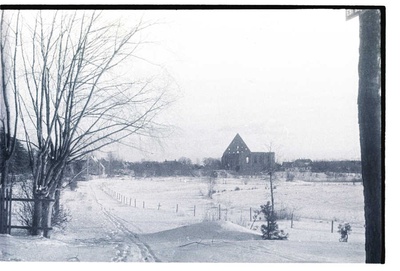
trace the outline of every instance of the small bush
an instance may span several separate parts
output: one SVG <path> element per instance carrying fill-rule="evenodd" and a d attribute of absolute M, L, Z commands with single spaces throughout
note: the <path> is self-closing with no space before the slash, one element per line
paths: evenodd
<path fill-rule="evenodd" d="M 17 220 L 22 224 L 20 225 L 31 227 L 33 223 L 32 222 L 33 217 L 34 213 L 34 203 L 30 201 L 28 202 L 22 201 L 17 203 L 16 213 L 17 215 Z M 60 204 L 59 208 L 59 212 L 55 212 L 54 207 L 52 211 L 52 215 L 51 226 L 56 227 L 64 229 L 71 218 L 70 211 Z M 31 199 L 34 197 L 32 192 L 33 188 L 32 181 L 28 180 L 20 183 L 17 189 L 18 193 L 16 193 L 17 197 Z"/>
<path fill-rule="evenodd" d="M 349 223 L 345 223 L 343 224 L 339 224 L 338 227 L 338 232 L 340 233 L 341 237 L 339 241 L 342 242 L 347 242 L 348 238 L 348 236 L 350 233 L 352 229 L 351 230 L 351 225 Z"/>
<path fill-rule="evenodd" d="M 287 172 L 286 175 L 286 181 L 293 181 L 295 176 L 293 173 L 291 173 Z"/>
<path fill-rule="evenodd" d="M 239 191 L 241 189 L 239 187 L 235 187 L 234 191 Z"/>
<path fill-rule="evenodd" d="M 261 212 L 264 214 L 267 224 L 263 224 L 261 227 L 262 234 L 262 238 L 266 240 L 287 240 L 289 234 L 285 234 L 283 230 L 279 230 L 279 227 L 277 222 L 277 218 L 275 214 L 276 213 L 272 211 L 272 207 L 269 201 L 268 201 L 266 205 L 262 205 L 261 208 Z"/>
<path fill-rule="evenodd" d="M 290 220 L 292 218 L 293 212 L 294 211 L 290 210 L 286 207 L 280 209 L 276 211 L 275 210 L 275 215 L 277 220 L 285 220 L 283 219 Z"/>
<path fill-rule="evenodd" d="M 52 214 L 52 219 L 51 223 L 53 227 L 57 227 L 64 230 L 71 219 L 71 215 L 70 210 L 66 208 L 62 205 L 60 204 L 59 210 L 57 213 L 53 207 Z"/>
<path fill-rule="evenodd" d="M 207 197 L 211 199 L 212 199 L 214 193 L 215 195 L 216 191 L 214 188 L 215 188 L 216 182 L 215 178 L 212 178 L 212 176 L 209 180 L 207 190 Z"/>
<path fill-rule="evenodd" d="M 71 191 L 76 191 L 76 190 L 78 187 L 78 185 L 76 180 L 73 180 L 69 182 L 69 187 Z"/>

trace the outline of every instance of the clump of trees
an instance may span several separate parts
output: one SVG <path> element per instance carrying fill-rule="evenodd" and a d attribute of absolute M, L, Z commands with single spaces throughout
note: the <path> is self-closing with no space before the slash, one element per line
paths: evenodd
<path fill-rule="evenodd" d="M 220 160 L 215 158 L 204 158 L 202 164 L 196 164 L 192 163 L 191 159 L 186 157 L 182 157 L 177 160 L 166 160 L 162 162 L 153 161 L 129 162 L 125 162 L 128 169 L 134 172 L 135 176 L 143 177 L 156 176 L 210 176 L 215 170 L 219 170 L 221 166 Z"/>

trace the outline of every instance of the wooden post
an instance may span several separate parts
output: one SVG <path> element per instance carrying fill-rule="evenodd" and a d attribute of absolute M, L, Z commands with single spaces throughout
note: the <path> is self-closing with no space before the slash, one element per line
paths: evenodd
<path fill-rule="evenodd" d="M 194 205 L 194 218 L 196 215 L 196 205 Z"/>
<path fill-rule="evenodd" d="M 12 189 L 11 187 L 8 191 L 8 198 L 7 202 L 9 202 L 8 207 L 7 213 L 8 217 L 7 216 L 8 221 L 7 226 L 8 227 L 7 232 L 9 235 L 11 232 L 11 215 L 12 211 L 11 207 L 12 203 Z M 6 192 L 7 194 L 7 189 Z"/>
<path fill-rule="evenodd" d="M 158 210 L 160 210 L 160 208 L 161 204 L 159 202 L 158 206 Z"/>
<path fill-rule="evenodd" d="M 252 208 L 250 206 L 250 221 L 252 221 Z"/>
<path fill-rule="evenodd" d="M 3 210 L 4 206 L 3 193 L 3 188 L 4 187 L 0 186 L 0 231 L 1 233 L 5 232 L 4 225 L 4 221 Z"/>
<path fill-rule="evenodd" d="M 332 219 L 331 224 L 331 233 L 333 233 L 333 231 L 334 221 Z"/>
<path fill-rule="evenodd" d="M 145 201 L 143 201 L 143 210 L 145 207 Z"/>
<path fill-rule="evenodd" d="M 129 205 L 132 206 L 132 199 L 130 197 Z"/>
<path fill-rule="evenodd" d="M 291 215 L 291 228 L 293 228 L 293 212 Z"/>
<path fill-rule="evenodd" d="M 221 220 L 221 206 L 219 203 L 218 210 L 218 220 Z"/>
<path fill-rule="evenodd" d="M 176 204 L 176 213 L 178 213 L 178 204 Z"/>
<path fill-rule="evenodd" d="M 134 207 L 136 208 L 137 207 L 136 200 L 135 198 L 134 200 Z"/>

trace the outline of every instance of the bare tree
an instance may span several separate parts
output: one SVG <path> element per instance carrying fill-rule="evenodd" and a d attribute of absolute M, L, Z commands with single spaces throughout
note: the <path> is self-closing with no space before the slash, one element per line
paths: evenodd
<path fill-rule="evenodd" d="M 35 199 L 54 199 L 62 185 L 63 174 L 68 164 L 106 146 L 116 142 L 121 142 L 133 135 L 154 136 L 162 125 L 156 123 L 155 118 L 169 103 L 166 86 L 158 85 L 156 79 L 140 80 L 134 74 L 122 75 L 123 69 L 130 70 L 129 60 L 137 60 L 136 50 L 142 45 L 139 33 L 151 26 L 140 21 L 133 27 L 126 28 L 119 22 L 112 23 L 103 21 L 100 13 L 96 12 L 89 14 L 82 12 L 49 12 L 40 12 L 23 28 L 21 52 L 25 93 L 19 93 L 25 98 L 20 100 L 21 118 L 25 132 L 28 149 L 33 167 L 33 193 Z M 38 202 L 35 206 L 33 222 L 34 229 L 33 234 L 39 234 L 40 224 L 44 230 L 44 236 L 49 237 L 48 229 L 50 224 L 52 204 L 42 204 Z"/>
<path fill-rule="evenodd" d="M 17 135 L 18 116 L 17 95 L 16 62 L 18 43 L 19 15 L 17 13 L 14 27 L 12 27 L 12 20 L 5 16 L 4 10 L 2 10 L 0 21 L 0 75 L 1 79 L 0 88 L 0 170 L 1 177 L 0 188 L 0 199 L 5 199 L 6 191 L 10 189 L 11 185 L 9 174 L 10 163 L 12 160 L 17 142 L 16 133 Z M 6 233 L 10 221 L 7 216 L 5 201 L 0 200 L 0 233 Z"/>

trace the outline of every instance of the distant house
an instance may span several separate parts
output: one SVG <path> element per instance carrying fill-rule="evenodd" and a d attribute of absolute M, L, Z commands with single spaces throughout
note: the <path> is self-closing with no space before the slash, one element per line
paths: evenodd
<path fill-rule="evenodd" d="M 223 154 L 221 161 L 223 169 L 228 170 L 233 170 L 239 173 L 248 174 L 252 174 L 271 170 L 275 164 L 275 156 L 274 152 L 251 152 L 251 151 L 246 144 L 239 134 L 237 134 L 232 141 Z"/>
<path fill-rule="evenodd" d="M 312 160 L 308 159 L 298 159 L 293 162 L 283 162 L 282 164 L 282 168 L 286 171 L 308 172 L 310 172 L 312 168 Z"/>
<path fill-rule="evenodd" d="M 285 171 L 293 171 L 293 162 L 282 162 L 282 169 Z"/>

